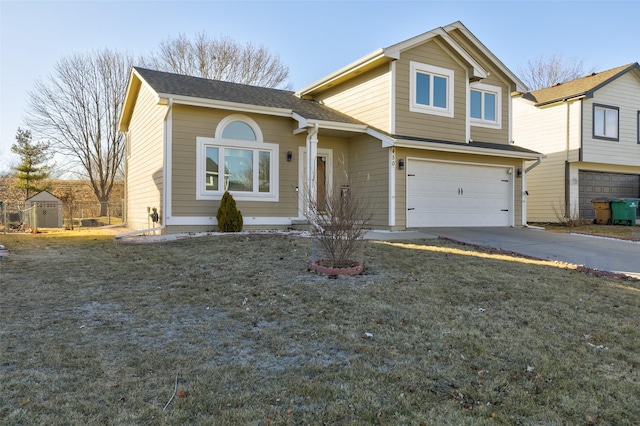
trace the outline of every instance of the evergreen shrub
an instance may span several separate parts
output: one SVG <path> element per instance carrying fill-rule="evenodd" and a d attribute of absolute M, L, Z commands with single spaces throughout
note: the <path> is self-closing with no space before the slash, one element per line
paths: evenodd
<path fill-rule="evenodd" d="M 225 191 L 216 215 L 218 223 L 218 232 L 238 232 L 242 231 L 243 223 L 243 218 L 241 213 L 237 208 L 236 203 L 231 194 L 227 191 Z"/>

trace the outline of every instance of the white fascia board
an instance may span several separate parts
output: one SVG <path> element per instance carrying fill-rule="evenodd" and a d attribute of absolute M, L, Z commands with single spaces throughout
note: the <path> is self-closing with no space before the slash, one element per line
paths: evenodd
<path fill-rule="evenodd" d="M 294 134 L 306 132 L 308 127 L 314 126 L 317 124 L 319 129 L 324 129 L 337 130 L 361 133 L 365 133 L 367 130 L 367 126 L 363 124 L 346 123 L 305 118 L 294 112 L 290 116 L 298 122 L 298 128 L 294 130 Z"/>
<path fill-rule="evenodd" d="M 496 56 L 459 21 L 455 22 L 442 28 L 447 32 L 456 29 L 460 30 L 474 45 L 479 50 L 486 56 L 491 59 L 494 64 L 515 83 L 516 91 L 518 92 L 525 93 L 529 90 L 525 84 L 499 60 Z"/>
<path fill-rule="evenodd" d="M 294 112 L 293 112 L 291 116 L 294 120 L 298 122 L 298 128 L 294 130 L 294 134 L 303 133 L 301 132 L 306 132 L 309 125 L 307 119 L 298 114 Z"/>
<path fill-rule="evenodd" d="M 301 97 L 308 93 L 337 79 L 348 73 L 352 72 L 386 56 L 387 56 L 385 49 L 380 48 L 373 52 L 330 74 L 295 93 L 296 96 Z M 391 59 L 399 59 L 396 57 L 391 57 Z"/>
<path fill-rule="evenodd" d="M 429 40 L 437 36 L 439 36 L 457 53 L 473 68 L 473 76 L 479 78 L 485 78 L 488 76 L 488 72 L 461 46 L 442 28 L 437 28 L 397 44 L 383 50 L 387 56 L 394 57 L 398 57 L 402 51 L 412 48 Z"/>
<path fill-rule="evenodd" d="M 396 147 L 431 150 L 435 151 L 468 154 L 486 155 L 498 157 L 513 158 L 517 158 L 531 160 L 536 160 L 542 156 L 542 154 L 532 153 L 527 153 L 515 151 L 507 151 L 495 149 L 472 147 L 468 145 L 456 145 L 450 144 L 419 141 L 397 140 L 395 144 Z"/>
<path fill-rule="evenodd" d="M 307 119 L 307 124 L 312 126 L 317 124 L 320 129 L 325 129 L 345 131 L 361 133 L 365 133 L 367 129 L 367 126 L 363 124 L 358 124 L 337 122 L 311 119 Z"/>
<path fill-rule="evenodd" d="M 255 105 L 232 102 L 183 96 L 178 96 L 167 94 L 159 94 L 159 104 L 163 104 L 168 101 L 169 97 L 173 99 L 173 103 L 177 104 L 213 108 L 236 111 L 286 117 L 291 117 L 292 113 L 291 109 L 260 106 Z"/>
<path fill-rule="evenodd" d="M 393 138 L 385 134 L 373 129 L 367 127 L 366 134 L 380 140 L 382 143 L 382 147 L 385 148 L 396 146 L 396 139 Z"/>

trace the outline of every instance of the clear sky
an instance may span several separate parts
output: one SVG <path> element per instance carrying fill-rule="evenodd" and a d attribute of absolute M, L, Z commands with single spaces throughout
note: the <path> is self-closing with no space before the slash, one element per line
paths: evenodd
<path fill-rule="evenodd" d="M 227 36 L 241 43 L 252 42 L 265 45 L 272 53 L 276 53 L 290 70 L 290 81 L 295 91 L 381 47 L 387 47 L 430 30 L 459 20 L 514 73 L 533 58 L 555 54 L 582 59 L 586 67 L 604 70 L 634 62 L 640 62 L 640 0 L 616 1 L 333 1 L 158 1 L 149 0 L 19 1 L 0 0 L 0 172 L 7 170 L 16 159 L 10 149 L 18 127 L 27 128 L 23 120 L 28 104 L 28 94 L 37 79 L 44 79 L 52 73 L 56 62 L 69 55 L 107 48 L 130 53 L 137 57 L 153 52 L 162 40 L 182 34 L 192 35 L 202 31 L 213 37 Z"/>

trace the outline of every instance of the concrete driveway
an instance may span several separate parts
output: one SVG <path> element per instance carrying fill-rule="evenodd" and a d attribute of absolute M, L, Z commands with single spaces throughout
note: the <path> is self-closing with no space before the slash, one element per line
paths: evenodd
<path fill-rule="evenodd" d="M 471 228 L 428 228 L 411 231 L 439 236 L 466 243 L 502 249 L 542 259 L 555 260 L 580 265 L 605 271 L 621 273 L 640 278 L 640 242 L 635 242 L 565 233 L 558 233 L 530 228 L 512 228 L 475 227 Z"/>

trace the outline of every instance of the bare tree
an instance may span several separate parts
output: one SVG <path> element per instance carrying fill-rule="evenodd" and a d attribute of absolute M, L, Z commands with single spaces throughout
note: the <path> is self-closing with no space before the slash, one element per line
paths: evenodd
<path fill-rule="evenodd" d="M 142 60 L 142 66 L 164 71 L 205 78 L 266 87 L 289 89 L 290 85 L 287 81 L 289 74 L 289 69 L 281 61 L 278 55 L 270 53 L 266 47 L 250 43 L 242 45 L 227 37 L 216 38 L 209 38 L 205 32 L 200 32 L 191 40 L 184 34 L 161 42 L 159 51 Z"/>
<path fill-rule="evenodd" d="M 115 182 L 120 176 L 125 144 L 124 135 L 118 131 L 118 123 L 128 80 L 128 75 L 132 60 L 129 56 L 107 49 L 89 54 L 76 54 L 62 59 L 56 64 L 54 73 L 46 81 L 38 80 L 30 94 L 30 109 L 27 121 L 33 129 L 49 139 L 57 152 L 65 156 L 81 166 L 82 173 L 87 177 L 97 198 L 102 203 L 101 215 L 106 215 L 106 207 Z"/>
<path fill-rule="evenodd" d="M 583 60 L 576 58 L 566 58 L 559 54 L 554 54 L 549 57 L 541 56 L 528 61 L 526 67 L 518 67 L 519 78 L 533 91 L 552 86 L 559 83 L 564 83 L 584 76 L 596 70 L 593 66 L 587 70 Z"/>

